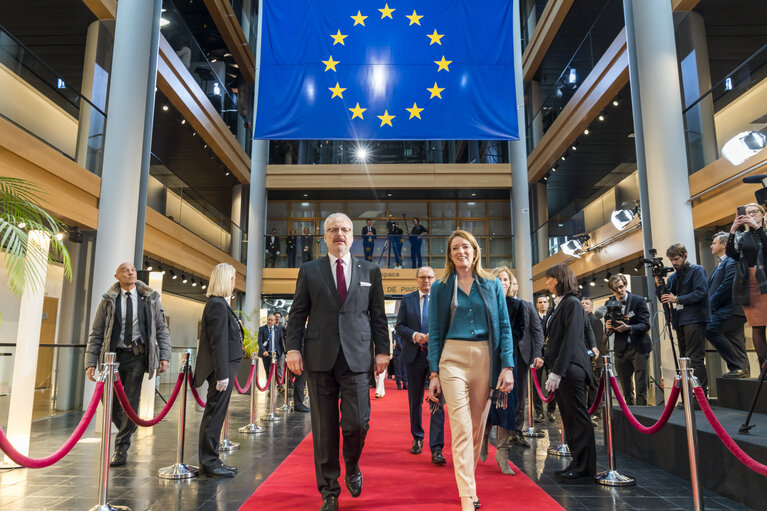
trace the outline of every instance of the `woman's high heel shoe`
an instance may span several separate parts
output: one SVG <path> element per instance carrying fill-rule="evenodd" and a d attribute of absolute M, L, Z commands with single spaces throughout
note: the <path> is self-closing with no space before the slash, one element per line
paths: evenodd
<path fill-rule="evenodd" d="M 473 501 L 473 505 L 475 510 L 480 508 L 481 506 L 481 504 L 479 500 L 475 500 L 477 501 Z"/>

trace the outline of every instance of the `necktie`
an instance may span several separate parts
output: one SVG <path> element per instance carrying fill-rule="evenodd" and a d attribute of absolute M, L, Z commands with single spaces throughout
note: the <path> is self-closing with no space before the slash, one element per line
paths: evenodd
<path fill-rule="evenodd" d="M 340 300 L 342 305 L 346 297 L 347 291 L 343 263 L 342 259 L 337 259 L 336 262 L 337 266 L 336 270 L 336 274 L 337 288 Z"/>
<path fill-rule="evenodd" d="M 125 293 L 126 301 L 126 310 L 125 323 L 124 338 L 123 340 L 125 345 L 129 347 L 132 345 L 133 337 L 132 327 L 133 325 L 133 307 L 132 300 L 130 291 Z"/>
<path fill-rule="evenodd" d="M 273 340 L 273 327 L 270 327 L 269 333 L 268 344 L 269 351 L 272 352 L 274 351 Z"/>
<path fill-rule="evenodd" d="M 429 299 L 429 295 L 424 295 L 423 299 L 423 303 L 421 315 L 421 327 L 420 329 L 422 333 L 428 333 L 428 315 Z"/>

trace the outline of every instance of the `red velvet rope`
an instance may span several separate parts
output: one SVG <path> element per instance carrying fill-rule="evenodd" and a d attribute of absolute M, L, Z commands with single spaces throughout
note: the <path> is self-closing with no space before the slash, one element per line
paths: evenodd
<path fill-rule="evenodd" d="M 553 400 L 555 396 L 555 392 L 551 392 L 548 397 L 544 397 L 539 383 L 537 374 L 535 370 L 530 370 L 533 378 L 534 385 L 538 394 L 540 398 L 543 402 L 548 403 Z"/>
<path fill-rule="evenodd" d="M 241 394 L 247 393 L 251 385 L 254 375 L 255 368 L 255 364 L 252 364 L 246 385 L 244 387 L 240 386 L 240 385 L 235 374 L 234 382 L 236 390 Z"/>
<path fill-rule="evenodd" d="M 165 417 L 172 407 L 179 393 L 183 382 L 184 374 L 183 372 L 178 375 L 177 381 L 171 395 L 163 408 L 155 418 L 146 420 L 139 417 L 131 406 L 125 393 L 124 388 L 118 375 L 115 381 L 115 392 L 120 405 L 130 420 L 139 426 L 146 427 L 151 427 L 159 423 Z"/>
<path fill-rule="evenodd" d="M 634 416 L 626 404 L 625 400 L 620 391 L 616 378 L 611 375 L 610 382 L 616 398 L 624 414 L 635 429 L 644 434 L 653 434 L 657 432 L 665 426 L 673 411 L 681 391 L 680 387 L 681 383 L 678 379 L 672 388 L 671 393 L 661 416 L 656 423 L 649 427 L 642 425 Z"/>
<path fill-rule="evenodd" d="M 0 449 L 10 458 L 16 463 L 27 468 L 42 468 L 50 466 L 56 463 L 69 453 L 81 438 L 95 414 L 104 390 L 104 382 L 97 382 L 94 393 L 88 406 L 78 425 L 68 440 L 59 449 L 49 456 L 42 458 L 32 458 L 24 455 L 19 452 L 13 447 L 1 427 L 0 429 Z"/>
<path fill-rule="evenodd" d="M 695 387 L 693 390 L 701 409 L 708 420 L 710 424 L 724 444 L 737 459 L 747 467 L 763 476 L 767 476 L 767 465 L 759 463 L 742 450 L 725 430 L 714 414 L 707 400 L 702 387 Z"/>
<path fill-rule="evenodd" d="M 287 367 L 287 363 L 285 363 L 283 367 L 282 376 L 281 378 L 278 372 L 277 375 L 277 386 L 281 386 L 285 383 L 285 379 L 288 371 Z"/>
<path fill-rule="evenodd" d="M 201 398 L 198 393 L 194 384 L 194 380 L 193 375 L 190 368 L 188 375 L 188 379 L 191 392 L 194 398 L 200 407 L 206 408 L 206 404 Z"/>
<path fill-rule="evenodd" d="M 596 412 L 600 405 L 602 400 L 604 389 L 604 375 L 603 373 L 600 379 L 596 395 L 594 401 L 591 406 L 588 410 L 588 415 L 592 415 Z"/>
<path fill-rule="evenodd" d="M 275 373 L 276 364 L 271 364 L 270 373 L 264 386 L 263 387 L 258 383 L 258 378 L 254 376 L 254 383 L 259 391 L 264 392 L 268 390 L 271 380 Z"/>

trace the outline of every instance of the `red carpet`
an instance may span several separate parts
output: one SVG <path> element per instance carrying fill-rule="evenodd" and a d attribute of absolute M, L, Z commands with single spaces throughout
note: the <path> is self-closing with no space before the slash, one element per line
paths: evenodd
<path fill-rule="evenodd" d="M 387 380 L 387 391 L 384 399 L 375 399 L 371 388 L 372 416 L 360 467 L 365 479 L 361 496 L 354 500 L 345 488 L 342 474 L 339 480 L 342 490 L 339 500 L 339 510 L 432 511 L 441 507 L 447 510 L 460 508 L 451 459 L 449 425 L 446 418 L 446 444 L 443 453 L 448 461 L 447 466 L 439 467 L 431 464 L 428 448 L 428 430 L 424 444 L 424 452 L 418 456 L 408 453 L 412 440 L 409 430 L 407 391 L 397 391 L 392 380 Z M 256 511 L 315 510 L 321 506 L 321 498 L 317 490 L 314 472 L 312 438 L 310 434 L 259 487 L 240 509 Z M 491 445 L 489 459 L 477 469 L 478 494 L 484 511 L 511 510 L 542 510 L 563 509 L 560 505 L 514 466 L 517 476 L 505 476 L 499 473 L 493 459 L 494 450 Z M 424 426 L 428 429 L 428 407 L 424 406 Z"/>

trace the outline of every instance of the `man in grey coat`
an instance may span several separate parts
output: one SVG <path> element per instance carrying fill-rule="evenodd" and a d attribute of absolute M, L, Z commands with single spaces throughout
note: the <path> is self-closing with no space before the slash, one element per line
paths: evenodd
<path fill-rule="evenodd" d="M 126 262 L 118 266 L 115 277 L 118 281 L 103 295 L 94 317 L 85 355 L 85 367 L 88 378 L 95 382 L 96 365 L 105 361 L 106 352 L 115 352 L 119 376 L 131 407 L 138 411 L 143 374 L 148 373 L 150 378 L 167 370 L 171 353 L 170 338 L 159 294 L 137 279 L 136 269 L 133 264 Z M 120 429 L 115 438 L 115 451 L 110 464 L 114 466 L 125 465 L 131 437 L 137 426 L 125 415 L 116 398 L 111 420 Z"/>

